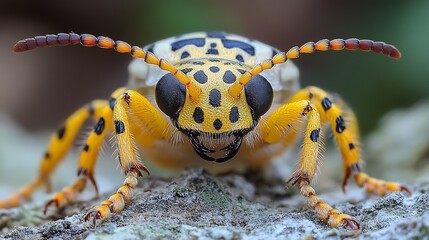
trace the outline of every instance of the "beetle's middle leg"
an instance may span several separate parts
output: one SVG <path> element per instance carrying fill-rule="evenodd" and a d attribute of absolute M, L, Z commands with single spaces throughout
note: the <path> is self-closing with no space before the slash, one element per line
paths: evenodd
<path fill-rule="evenodd" d="M 301 121 L 307 119 L 307 123 L 303 147 L 303 152 L 296 171 L 293 174 L 289 181 L 293 184 L 299 185 L 301 189 L 301 193 L 308 199 L 308 204 L 311 208 L 315 209 L 318 215 L 322 220 L 327 221 L 332 228 L 341 225 L 354 229 L 358 229 L 359 225 L 354 218 L 335 209 L 318 197 L 310 184 L 316 173 L 318 164 L 319 146 L 319 138 L 321 127 L 320 115 L 316 107 L 308 100 L 300 100 L 302 101 L 290 102 L 280 107 L 269 115 L 267 118 L 263 119 L 259 125 L 258 130 L 261 135 L 264 142 L 271 143 L 282 141 L 287 134 L 289 128 Z"/>

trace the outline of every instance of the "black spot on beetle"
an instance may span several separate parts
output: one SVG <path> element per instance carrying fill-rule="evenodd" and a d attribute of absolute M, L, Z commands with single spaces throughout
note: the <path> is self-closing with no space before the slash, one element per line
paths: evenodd
<path fill-rule="evenodd" d="M 343 116 L 338 116 L 336 120 L 336 130 L 338 133 L 342 133 L 346 128 L 344 120 L 342 117 Z"/>
<path fill-rule="evenodd" d="M 205 38 L 194 38 L 190 39 L 180 40 L 172 43 L 171 46 L 171 50 L 174 51 L 175 51 L 185 46 L 190 45 L 194 45 L 198 47 L 201 47 L 205 45 Z"/>
<path fill-rule="evenodd" d="M 192 71 L 194 69 L 190 68 L 184 68 L 186 69 L 182 69 L 181 71 L 186 74 Z"/>
<path fill-rule="evenodd" d="M 186 58 L 190 56 L 189 52 L 185 51 L 181 54 L 181 59 L 182 59 Z"/>
<path fill-rule="evenodd" d="M 247 43 L 237 40 L 226 39 L 222 39 L 221 41 L 225 48 L 231 49 L 232 48 L 239 48 L 247 53 L 252 56 L 256 55 L 255 54 L 255 48 L 251 45 Z"/>
<path fill-rule="evenodd" d="M 116 134 L 121 134 L 125 132 L 125 127 L 123 122 L 119 120 L 115 120 L 114 122 L 115 126 L 115 130 Z"/>
<path fill-rule="evenodd" d="M 242 74 L 246 73 L 246 70 L 240 69 L 238 69 L 236 70 Z"/>
<path fill-rule="evenodd" d="M 228 70 L 224 73 L 223 77 L 223 81 L 226 83 L 230 84 L 235 82 L 236 80 L 236 76 L 229 70 Z"/>
<path fill-rule="evenodd" d="M 317 142 L 319 138 L 320 129 L 316 129 L 312 130 L 312 131 L 310 135 L 310 139 L 314 142 Z"/>
<path fill-rule="evenodd" d="M 219 55 L 219 53 L 217 49 L 213 49 L 211 48 L 207 50 L 206 54 L 209 55 Z"/>
<path fill-rule="evenodd" d="M 278 52 L 276 49 L 272 49 L 272 57 L 274 57 Z"/>
<path fill-rule="evenodd" d="M 205 74 L 203 70 L 199 70 L 201 71 L 198 71 L 193 75 L 195 80 L 202 84 L 206 83 L 208 79 L 207 75 Z"/>
<path fill-rule="evenodd" d="M 237 60 L 240 62 L 244 62 L 244 59 L 242 55 L 238 54 L 236 57 L 236 61 Z"/>
<path fill-rule="evenodd" d="M 332 108 L 332 103 L 329 98 L 326 97 L 322 99 L 322 105 L 325 111 L 326 111 Z"/>
<path fill-rule="evenodd" d="M 348 145 L 350 150 L 353 150 L 355 147 L 356 146 L 352 143 L 348 143 L 350 144 Z"/>
<path fill-rule="evenodd" d="M 83 151 L 88 152 L 89 150 L 89 146 L 90 145 L 86 144 L 83 149 Z"/>
<path fill-rule="evenodd" d="M 215 73 L 218 72 L 219 72 L 220 68 L 219 70 L 219 67 L 213 66 L 209 68 L 211 72 Z"/>
<path fill-rule="evenodd" d="M 195 61 L 190 64 L 197 65 L 204 65 L 205 63 L 206 62 L 199 61 Z"/>
<path fill-rule="evenodd" d="M 220 62 L 220 60 L 218 59 L 212 59 L 214 58 L 208 60 L 211 62 Z"/>
<path fill-rule="evenodd" d="M 147 52 L 155 53 L 154 52 L 154 44 L 153 44 L 149 46 L 147 50 Z"/>
<path fill-rule="evenodd" d="M 222 127 L 222 123 L 220 119 L 216 119 L 213 123 L 213 125 L 216 130 L 220 130 Z"/>
<path fill-rule="evenodd" d="M 203 123 L 204 121 L 204 114 L 203 110 L 199 107 L 196 107 L 193 113 L 193 117 L 195 122 L 198 123 Z"/>
<path fill-rule="evenodd" d="M 210 91 L 209 98 L 209 102 L 211 106 L 215 107 L 219 107 L 221 102 L 221 94 L 219 90 L 217 89 L 213 89 Z"/>
<path fill-rule="evenodd" d="M 217 44 L 213 42 L 213 43 L 210 44 L 211 49 L 212 48 L 214 48 L 218 45 Z"/>
<path fill-rule="evenodd" d="M 238 121 L 239 119 L 239 114 L 238 107 L 234 106 L 235 107 L 232 107 L 230 112 L 229 119 L 232 123 L 234 123 Z"/>
<path fill-rule="evenodd" d="M 103 117 L 101 117 L 97 123 L 94 129 L 94 131 L 97 135 L 101 135 L 103 133 L 105 126 L 105 121 Z"/>
<path fill-rule="evenodd" d="M 66 130 L 65 127 L 66 126 L 62 127 L 59 131 L 58 129 L 57 135 L 58 133 L 58 139 L 60 140 L 64 137 L 65 131 Z"/>

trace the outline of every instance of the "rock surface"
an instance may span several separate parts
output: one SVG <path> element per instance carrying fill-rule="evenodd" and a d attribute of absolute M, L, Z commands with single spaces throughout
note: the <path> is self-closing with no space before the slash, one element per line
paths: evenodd
<path fill-rule="evenodd" d="M 0 227 L 3 239 L 157 239 L 332 239 L 342 239 L 348 237 L 357 237 L 361 239 L 429 239 L 429 180 L 409 185 L 414 194 L 409 198 L 398 192 L 389 194 L 384 197 L 369 196 L 361 189 L 353 189 L 346 194 L 336 192 L 320 196 L 340 210 L 355 216 L 362 226 L 362 232 L 353 232 L 343 229 L 331 229 L 323 222 L 317 219 L 315 213 L 304 205 L 304 198 L 297 194 L 291 197 L 290 192 L 272 190 L 281 188 L 281 183 L 269 182 L 256 182 L 234 174 L 213 176 L 199 169 L 183 171 L 180 177 L 168 180 L 157 178 L 149 178 L 142 182 L 136 192 L 136 198 L 120 214 L 115 214 L 105 222 L 100 224 L 94 229 L 90 223 L 83 221 L 83 214 L 92 206 L 100 202 L 101 199 L 74 203 L 60 212 L 50 211 L 45 218 L 41 213 L 41 204 L 28 204 L 16 209 L 0 210 Z M 37 225 L 34 227 L 12 227 L 16 225 Z M 109 196 L 103 195 L 101 200 Z"/>

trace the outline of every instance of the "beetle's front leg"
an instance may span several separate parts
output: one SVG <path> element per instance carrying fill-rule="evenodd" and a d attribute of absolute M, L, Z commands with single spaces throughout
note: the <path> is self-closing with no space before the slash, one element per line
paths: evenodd
<path fill-rule="evenodd" d="M 126 203 L 132 200 L 133 194 L 133 190 L 138 184 L 138 177 L 141 176 L 141 171 L 149 173 L 139 159 L 135 147 L 133 139 L 133 134 L 131 130 L 134 127 L 129 124 L 137 124 L 145 129 L 148 138 L 153 139 L 165 139 L 167 135 L 168 122 L 150 102 L 136 91 L 130 90 L 124 93 L 121 97 L 117 99 L 114 107 L 113 116 L 114 125 L 118 146 L 118 156 L 120 165 L 126 176 L 125 180 L 122 186 L 118 189 L 117 193 L 113 194 L 110 198 L 99 205 L 95 207 L 86 214 L 85 220 L 92 218 L 95 227 L 97 219 L 105 220 L 109 217 L 111 213 L 118 213 L 124 208 Z"/>
<path fill-rule="evenodd" d="M 302 193 L 308 200 L 308 205 L 315 210 L 320 218 L 328 223 L 331 227 L 337 227 L 341 225 L 353 229 L 359 229 L 359 225 L 352 217 L 333 208 L 316 195 L 315 191 L 310 185 L 311 180 L 313 179 L 317 170 L 319 149 L 319 138 L 321 127 L 320 115 L 315 106 L 305 99 L 301 101 L 287 103 L 273 112 L 265 119 L 260 124 L 259 131 L 264 141 L 268 143 L 278 142 L 284 139 L 290 130 L 295 125 L 303 126 L 300 124 L 296 124 L 302 121 L 307 117 L 308 119 L 305 134 L 302 157 L 299 162 L 297 170 L 293 174 L 289 181 L 293 184 L 299 185 Z"/>

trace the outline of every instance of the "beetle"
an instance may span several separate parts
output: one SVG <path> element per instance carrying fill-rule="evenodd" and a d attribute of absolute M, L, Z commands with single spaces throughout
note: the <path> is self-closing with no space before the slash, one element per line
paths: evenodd
<path fill-rule="evenodd" d="M 317 215 L 331 227 L 342 226 L 351 229 L 359 229 L 360 225 L 353 217 L 333 208 L 319 197 L 311 185 L 318 167 L 321 127 L 325 123 L 330 124 L 344 162 L 344 178 L 342 184 L 343 189 L 352 174 L 358 185 L 383 196 L 388 191 L 403 191 L 410 194 L 408 189 L 395 182 L 389 182 L 368 176 L 361 169 L 357 122 L 353 113 L 342 100 L 317 87 L 312 86 L 301 88 L 298 79 L 298 69 L 289 59 L 296 59 L 302 54 L 331 50 L 360 50 L 381 53 L 397 60 L 402 56 L 398 49 L 389 44 L 353 38 L 347 39 L 321 40 L 294 47 L 286 52 L 282 52 L 264 43 L 237 35 L 220 32 L 197 32 L 161 40 L 143 48 L 102 36 L 87 34 L 65 33 L 53 34 L 20 40 L 14 47 L 14 52 L 22 52 L 45 46 L 63 46 L 80 44 L 84 46 L 112 49 L 120 53 L 130 53 L 134 59 L 129 66 L 130 78 L 127 86 L 114 90 L 109 100 L 95 100 L 83 106 L 66 119 L 64 126 L 52 135 L 47 151 L 42 158 L 38 176 L 26 186 L 0 203 L 0 209 L 17 206 L 30 197 L 35 189 L 43 185 L 50 187 L 50 176 L 70 148 L 83 123 L 91 117 L 96 123 L 81 152 L 77 171 L 78 179 L 71 185 L 54 194 L 45 205 L 44 214 L 52 204 L 59 208 L 71 202 L 85 187 L 88 180 L 94 185 L 97 195 L 98 190 L 94 175 L 94 168 L 100 147 L 107 133 L 114 133 L 117 142 L 118 160 L 125 175 L 124 184 L 111 197 L 89 211 L 84 217 L 87 221 L 92 219 L 95 227 L 97 220 L 105 220 L 113 213 L 119 213 L 133 197 L 132 190 L 138 185 L 138 177 L 150 172 L 139 159 L 140 152 L 155 165 L 170 169 L 179 169 L 187 167 L 203 167 L 214 174 L 233 170 L 240 171 L 264 168 L 273 157 L 283 152 L 304 132 L 302 154 L 297 166 L 288 183 L 299 186 L 301 193 L 308 201 L 308 206 L 316 211 Z"/>

